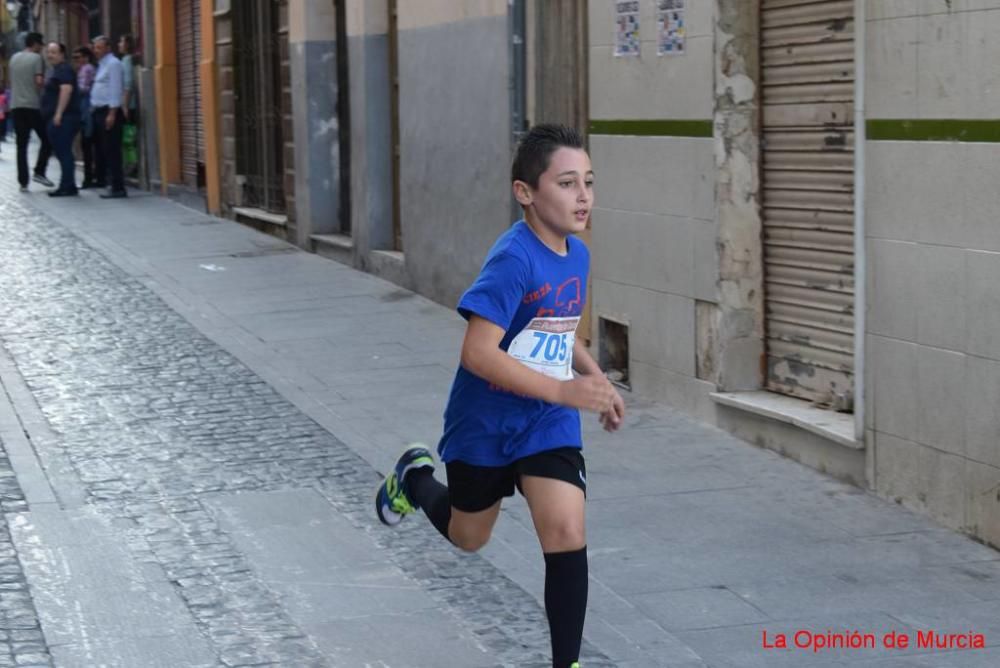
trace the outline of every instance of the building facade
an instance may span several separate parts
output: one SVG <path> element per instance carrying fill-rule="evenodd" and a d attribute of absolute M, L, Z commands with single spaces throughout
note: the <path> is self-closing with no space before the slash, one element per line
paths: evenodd
<path fill-rule="evenodd" d="M 1000 165 L 1000 90 L 996 70 L 1000 0 L 423 0 L 419 3 L 394 0 L 155 0 L 147 9 L 155 18 L 155 86 L 160 182 L 203 193 L 203 205 L 311 250 L 387 278 L 450 305 L 475 275 L 491 242 L 519 216 L 509 192 L 509 162 L 518 137 L 532 122 L 568 122 L 585 130 L 596 174 L 597 203 L 586 239 L 593 257 L 587 332 L 593 351 L 618 382 L 756 443 L 869 489 L 994 544 L 1000 544 L 1000 309 L 995 288 L 1000 270 L 999 190 L 990 183 Z M 197 15 L 200 33 L 177 26 Z M 196 69 L 197 85 L 182 82 Z"/>

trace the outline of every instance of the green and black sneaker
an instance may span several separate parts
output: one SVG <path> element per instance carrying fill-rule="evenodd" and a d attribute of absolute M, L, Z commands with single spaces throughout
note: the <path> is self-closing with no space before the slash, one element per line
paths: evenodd
<path fill-rule="evenodd" d="M 421 468 L 434 468 L 433 459 L 429 450 L 421 444 L 413 444 L 400 457 L 395 467 L 378 487 L 376 495 L 376 509 L 379 520 L 385 525 L 393 526 L 399 523 L 405 515 L 409 514 L 419 509 L 419 505 L 408 495 L 405 485 L 406 474 L 413 470 Z"/>

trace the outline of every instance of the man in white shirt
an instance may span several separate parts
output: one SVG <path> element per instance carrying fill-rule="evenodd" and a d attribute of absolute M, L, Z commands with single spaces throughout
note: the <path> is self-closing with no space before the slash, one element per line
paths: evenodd
<path fill-rule="evenodd" d="M 122 136 L 124 121 L 124 111 L 121 107 L 123 95 L 124 75 L 121 62 L 112 52 L 110 41 L 107 37 L 99 36 L 93 41 L 93 51 L 99 63 L 90 95 L 94 131 L 96 182 L 97 186 L 109 185 L 109 191 L 100 197 L 110 199 L 128 197 L 124 182 L 122 158 Z"/>

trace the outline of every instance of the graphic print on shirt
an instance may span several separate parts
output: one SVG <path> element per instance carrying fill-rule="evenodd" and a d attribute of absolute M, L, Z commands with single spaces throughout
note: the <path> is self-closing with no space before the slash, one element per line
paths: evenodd
<path fill-rule="evenodd" d="M 554 308 L 540 307 L 536 317 L 550 317 L 554 316 L 565 317 L 579 312 L 582 305 L 581 282 L 579 276 L 573 276 L 560 285 L 556 292 Z M 547 283 L 546 287 L 551 292 L 551 288 Z"/>

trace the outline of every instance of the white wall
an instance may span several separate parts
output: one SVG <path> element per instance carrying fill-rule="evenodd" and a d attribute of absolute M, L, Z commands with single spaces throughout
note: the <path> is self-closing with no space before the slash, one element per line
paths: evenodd
<path fill-rule="evenodd" d="M 875 141 L 866 145 L 869 286 L 868 353 L 868 441 L 874 449 L 876 491 L 949 524 L 1000 545 L 1000 447 L 1000 225 L 996 216 L 1000 208 L 1000 144 L 956 141 Z M 866 87 L 869 119 L 997 119 L 1000 108 L 1000 40 L 1000 0 L 900 1 L 880 0 L 869 3 Z"/>
<path fill-rule="evenodd" d="M 696 379 L 696 300 L 715 302 L 717 280 L 714 143 L 711 137 L 662 136 L 634 136 L 591 133 L 590 146 L 596 177 L 596 206 L 592 221 L 592 296 L 595 341 L 601 315 L 630 323 L 630 377 L 635 392 L 664 400 L 697 414 L 708 409 L 707 395 L 715 386 Z M 687 52 L 679 56 L 656 56 L 654 2 L 640 2 L 641 57 L 614 57 L 614 1 L 591 0 L 589 4 L 590 115 L 593 120 L 695 120 L 710 124 L 714 110 L 713 2 L 689 2 Z"/>

